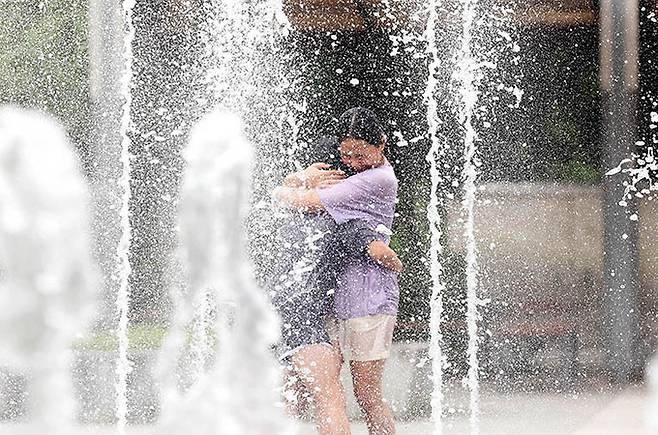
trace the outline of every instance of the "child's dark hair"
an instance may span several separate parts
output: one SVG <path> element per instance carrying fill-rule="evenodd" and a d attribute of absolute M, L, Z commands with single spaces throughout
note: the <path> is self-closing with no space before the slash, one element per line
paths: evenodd
<path fill-rule="evenodd" d="M 380 146 L 385 140 L 386 136 L 383 128 L 378 118 L 374 112 L 366 108 L 360 107 L 355 107 L 344 112 L 340 117 L 338 121 L 336 134 L 338 138 L 339 143 L 348 138 L 363 140 L 374 146 Z"/>
<path fill-rule="evenodd" d="M 306 151 L 302 156 L 302 165 L 307 166 L 316 162 L 324 162 L 334 166 L 339 163 L 339 156 L 338 147 L 339 145 L 338 138 L 334 136 L 322 136 L 314 142 L 309 145 Z"/>

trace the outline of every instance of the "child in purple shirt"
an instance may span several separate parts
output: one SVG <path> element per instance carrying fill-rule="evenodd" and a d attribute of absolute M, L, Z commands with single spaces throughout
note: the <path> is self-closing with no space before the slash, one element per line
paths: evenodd
<path fill-rule="evenodd" d="M 380 233 L 387 245 L 390 241 L 397 189 L 397 180 L 390 164 L 386 161 L 380 166 L 362 171 L 331 187 L 317 190 L 317 194 L 324 208 L 334 220 L 339 225 L 354 219 L 360 219 L 368 223 L 372 229 Z M 396 316 L 398 309 L 399 292 L 396 275 L 393 271 L 383 268 L 365 256 L 354 258 L 343 266 L 343 270 L 339 277 L 338 284 L 334 300 L 334 313 L 337 319 L 344 320 L 381 314 Z"/>
<path fill-rule="evenodd" d="M 395 434 L 395 427 L 391 411 L 383 399 L 381 382 L 385 360 L 389 355 L 397 313 L 399 294 L 396 274 L 365 258 L 358 258 L 345 265 L 338 278 L 334 306 L 335 319 L 330 319 L 327 323 L 328 333 L 339 346 L 344 358 L 350 361 L 350 366 L 356 398 L 364 414 L 370 433 Z M 339 224 L 354 219 L 364 220 L 390 240 L 397 190 L 397 180 L 392 168 L 383 154 L 386 141 L 386 136 L 376 115 L 368 109 L 356 108 L 347 111 L 340 117 L 338 126 L 339 148 L 342 163 L 357 173 L 346 179 L 327 180 L 324 184 L 314 189 L 277 188 L 274 194 L 278 200 L 294 208 L 310 212 L 324 210 Z"/>

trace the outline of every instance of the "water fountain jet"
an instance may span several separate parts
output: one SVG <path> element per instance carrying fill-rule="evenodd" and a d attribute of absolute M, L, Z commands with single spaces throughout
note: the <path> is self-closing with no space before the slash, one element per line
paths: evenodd
<path fill-rule="evenodd" d="M 278 326 L 264 294 L 253 282 L 251 267 L 246 257 L 243 225 L 248 203 L 252 162 L 252 148 L 244 137 L 240 119 L 235 115 L 218 109 L 204 117 L 192 132 L 189 146 L 185 152 L 187 166 L 181 190 L 180 209 L 180 228 L 188 294 L 184 295 L 188 303 L 198 300 L 198 295 L 211 294 L 215 314 L 213 334 L 215 361 L 213 366 L 199 377 L 198 381 L 178 398 L 178 406 L 169 406 L 163 424 L 169 433 L 186 433 L 191 418 L 205 434 L 268 434 L 285 433 L 289 431 L 282 409 L 276 405 L 279 401 L 277 387 L 280 376 L 278 366 L 269 350 L 277 337 Z M 183 323 L 173 328 L 186 328 Z M 185 412 L 186 418 L 181 420 L 181 412 Z M 254 413 L 260 417 L 256 421 L 253 417 Z"/>
<path fill-rule="evenodd" d="M 28 408 L 31 431 L 68 435 L 75 424 L 75 401 L 71 375 L 72 345 L 91 319 L 93 299 L 92 292 L 96 284 L 95 268 L 89 254 L 88 216 L 89 196 L 76 159 L 63 130 L 55 121 L 43 114 L 14 107 L 2 107 L 0 111 L 0 302 L 4 312 L 0 319 L 0 341 L 3 352 L 0 356 L 0 365 L 7 366 L 27 376 Z M 69 315 L 74 306 L 76 315 Z"/>

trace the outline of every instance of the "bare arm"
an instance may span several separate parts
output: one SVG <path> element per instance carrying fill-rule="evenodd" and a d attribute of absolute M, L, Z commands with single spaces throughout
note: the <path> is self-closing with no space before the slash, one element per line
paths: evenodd
<path fill-rule="evenodd" d="M 367 251 L 368 255 L 377 263 L 385 267 L 398 273 L 402 272 L 403 268 L 403 265 L 395 252 L 387 245 L 383 241 L 375 240 L 368 244 Z"/>
<path fill-rule="evenodd" d="M 330 185 L 334 182 L 337 182 L 345 178 L 344 172 L 340 170 L 332 169 L 330 165 L 325 163 L 318 162 L 312 164 L 304 170 L 294 172 L 286 176 L 283 182 L 283 185 L 289 187 L 296 187 L 315 188 Z"/>
<path fill-rule="evenodd" d="M 290 174 L 286 176 L 283 182 L 283 186 L 296 188 L 300 187 L 304 187 L 305 181 L 303 175 L 302 176 L 303 171 L 299 171 Z"/>
<path fill-rule="evenodd" d="M 344 178 L 344 172 L 330 169 L 330 166 L 324 163 L 315 163 L 302 171 L 292 173 L 285 177 L 283 184 L 275 189 L 272 193 L 274 199 L 288 207 L 304 211 L 311 212 L 322 210 L 324 207 L 314 189 L 328 187 L 340 181 Z"/>
<path fill-rule="evenodd" d="M 314 189 L 308 189 L 297 187 L 292 187 L 280 186 L 275 188 L 272 195 L 275 200 L 291 208 L 308 212 L 315 212 L 325 209 L 317 193 Z"/>

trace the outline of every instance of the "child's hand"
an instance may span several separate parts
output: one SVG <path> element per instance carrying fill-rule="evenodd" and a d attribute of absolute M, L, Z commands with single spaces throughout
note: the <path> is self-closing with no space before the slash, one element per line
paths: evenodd
<path fill-rule="evenodd" d="M 399 274 L 403 272 L 404 268 L 404 266 L 400 259 L 396 256 L 392 258 L 388 261 L 390 269 Z"/>
<path fill-rule="evenodd" d="M 322 189 L 330 187 L 336 184 L 341 182 L 345 178 L 340 178 L 338 179 L 330 179 L 324 180 L 318 183 L 316 187 L 318 189 Z"/>
<path fill-rule="evenodd" d="M 403 264 L 395 252 L 387 245 L 383 241 L 375 240 L 368 245 L 367 250 L 368 255 L 377 263 L 397 273 L 401 273 L 403 270 Z"/>
<path fill-rule="evenodd" d="M 339 182 L 346 177 L 343 171 L 331 169 L 331 166 L 325 163 L 314 163 L 300 173 L 300 177 L 303 181 L 305 187 L 310 189 L 315 188 L 323 188 L 328 187 Z"/>

